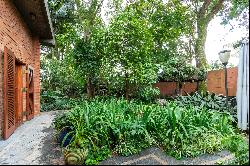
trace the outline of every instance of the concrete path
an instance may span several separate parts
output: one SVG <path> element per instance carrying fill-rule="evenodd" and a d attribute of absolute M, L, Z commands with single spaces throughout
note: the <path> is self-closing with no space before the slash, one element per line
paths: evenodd
<path fill-rule="evenodd" d="M 158 148 L 154 147 L 147 149 L 136 155 L 131 156 L 127 157 L 115 156 L 117 157 L 112 157 L 106 160 L 101 162 L 100 165 L 214 165 L 218 162 L 224 161 L 231 160 L 235 157 L 227 151 L 224 151 L 218 152 L 214 154 L 209 155 L 209 154 L 199 156 L 199 157 L 187 159 L 180 160 L 176 160 L 175 158 L 165 155 L 165 153 Z"/>
<path fill-rule="evenodd" d="M 6 141 L 0 140 L 0 165 L 41 165 L 54 164 L 58 165 L 59 164 L 63 164 L 62 154 L 60 149 L 53 137 L 53 130 L 51 126 L 53 119 L 58 112 L 48 112 L 46 113 L 42 113 L 30 121 L 28 121 L 21 125 Z"/>

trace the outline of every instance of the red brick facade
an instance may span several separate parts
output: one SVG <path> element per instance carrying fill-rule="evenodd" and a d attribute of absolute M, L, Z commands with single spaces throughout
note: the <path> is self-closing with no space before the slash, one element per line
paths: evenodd
<path fill-rule="evenodd" d="M 4 46 L 11 50 L 14 54 L 17 60 L 25 64 L 30 65 L 34 68 L 34 110 L 36 116 L 40 111 L 40 42 L 37 36 L 32 34 L 29 28 L 16 8 L 12 1 L 8 0 L 0 0 L 0 138 L 2 137 L 3 127 L 3 56 Z M 25 113 L 26 107 L 26 94 L 27 93 L 23 92 L 23 110 Z M 23 72 L 23 88 L 26 84 L 26 78 Z M 25 69 L 25 67 L 22 68 Z M 25 116 L 24 119 L 25 122 Z"/>

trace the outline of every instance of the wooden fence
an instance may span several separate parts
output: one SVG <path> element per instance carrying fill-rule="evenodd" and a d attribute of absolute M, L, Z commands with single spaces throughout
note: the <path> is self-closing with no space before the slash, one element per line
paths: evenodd
<path fill-rule="evenodd" d="M 208 91 L 219 95 L 219 94 L 226 95 L 225 90 L 225 81 L 224 70 L 222 69 L 220 70 L 209 71 L 207 77 L 207 89 Z M 232 67 L 234 68 L 228 68 L 227 71 L 228 91 L 228 96 L 236 96 L 237 80 L 238 68 L 236 67 Z M 154 84 L 154 87 L 158 87 L 162 96 L 172 96 L 176 95 L 176 82 L 159 82 Z M 197 91 L 197 82 L 183 82 L 183 87 L 181 93 L 183 95 L 185 95 L 185 92 L 189 93 Z"/>

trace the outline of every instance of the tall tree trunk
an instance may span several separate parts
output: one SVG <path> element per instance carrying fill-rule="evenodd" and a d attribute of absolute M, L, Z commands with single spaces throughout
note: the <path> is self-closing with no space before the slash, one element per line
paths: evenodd
<path fill-rule="evenodd" d="M 198 35 L 196 39 L 195 48 L 195 52 L 196 58 L 195 56 L 196 62 L 196 67 L 200 68 L 202 67 L 206 67 L 207 65 L 206 57 L 205 52 L 205 45 L 207 34 L 207 28 L 209 23 L 218 12 L 222 9 L 223 9 L 223 2 L 226 0 L 219 0 L 214 3 L 214 1 L 208 0 L 204 0 L 202 5 L 199 10 L 196 10 L 197 18 L 197 33 Z M 201 81 L 199 84 L 199 91 L 203 91 L 203 92 L 207 90 L 206 83 L 205 81 Z"/>
<path fill-rule="evenodd" d="M 183 88 L 182 82 L 177 81 L 176 84 L 176 94 L 177 96 L 182 95 L 182 86 Z"/>
<path fill-rule="evenodd" d="M 198 26 L 197 28 L 198 34 L 195 45 L 195 50 L 196 58 L 195 56 L 196 62 L 196 67 L 198 67 L 199 68 L 207 65 L 207 62 L 205 52 L 205 45 L 207 34 L 207 28 L 208 24 L 203 21 L 199 22 L 198 20 Z"/>
<path fill-rule="evenodd" d="M 207 63 L 205 51 L 205 45 L 207 34 L 208 21 L 207 23 L 205 20 L 205 18 L 200 18 L 197 23 L 198 23 L 197 28 L 198 34 L 195 45 L 195 53 L 196 67 L 199 68 L 206 67 L 207 65 Z M 205 80 L 199 83 L 198 91 L 203 92 L 207 91 L 207 87 L 206 82 Z"/>

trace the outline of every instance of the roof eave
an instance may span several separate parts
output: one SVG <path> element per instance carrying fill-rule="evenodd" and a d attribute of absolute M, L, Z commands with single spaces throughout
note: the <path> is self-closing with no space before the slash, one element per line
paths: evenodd
<path fill-rule="evenodd" d="M 48 1 L 46 0 L 44 0 L 44 3 L 46 11 L 49 24 L 52 37 L 52 39 L 48 39 L 40 41 L 43 43 L 45 43 L 45 45 L 51 46 L 55 46 L 55 38 L 53 28 L 51 19 L 48 5 Z"/>
<path fill-rule="evenodd" d="M 52 21 L 51 21 L 49 9 L 47 0 L 38 0 L 34 1 L 30 0 L 13 0 L 13 1 L 15 5 L 18 10 L 31 31 L 32 35 L 39 37 L 40 40 L 42 44 L 53 46 L 55 45 L 55 39 L 53 31 Z"/>

